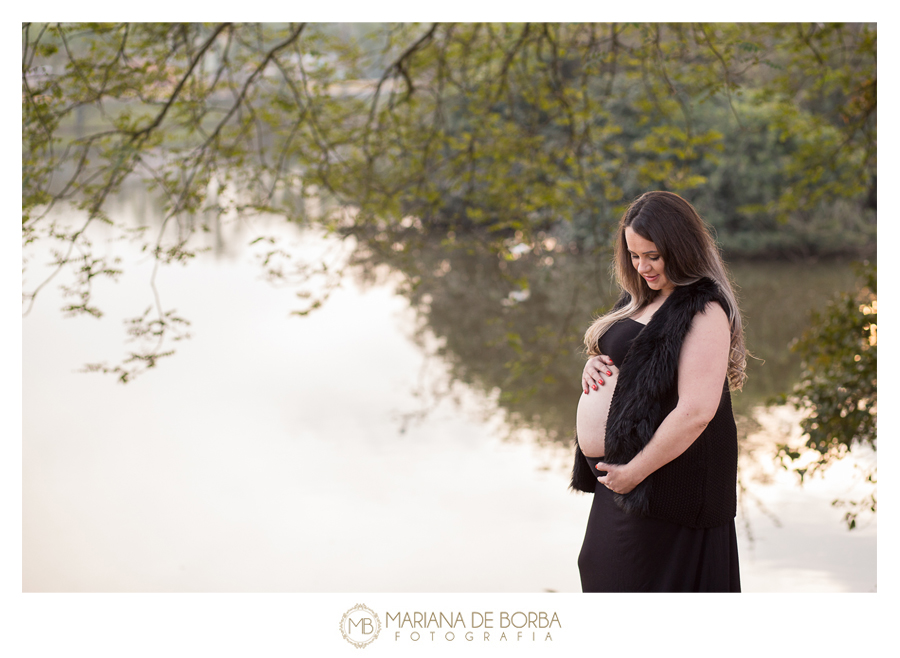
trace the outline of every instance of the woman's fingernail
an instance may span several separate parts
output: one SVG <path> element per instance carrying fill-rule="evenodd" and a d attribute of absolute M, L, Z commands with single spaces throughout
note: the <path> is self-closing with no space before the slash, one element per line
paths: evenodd
<path fill-rule="evenodd" d="M 608 376 L 612 376 L 612 375 L 611 371 L 607 371 L 606 373 Z"/>
<path fill-rule="evenodd" d="M 593 384 L 592 387 L 595 390 L 597 390 L 597 385 L 595 384 Z"/>
<path fill-rule="evenodd" d="M 599 381 L 600 385 L 604 385 L 606 383 L 602 380 Z"/>

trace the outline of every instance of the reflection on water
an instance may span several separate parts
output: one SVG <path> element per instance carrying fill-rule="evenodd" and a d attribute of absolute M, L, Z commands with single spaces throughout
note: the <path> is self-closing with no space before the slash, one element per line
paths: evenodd
<path fill-rule="evenodd" d="M 576 562 L 591 499 L 566 491 L 570 461 L 569 440 L 579 393 L 580 336 L 591 315 L 613 301 L 601 259 L 580 257 L 549 238 L 507 262 L 470 242 L 453 248 L 408 236 L 399 248 L 395 236 L 362 236 L 351 258 L 360 267 L 321 309 L 304 318 L 289 317 L 299 304 L 291 289 L 267 285 L 247 243 L 258 234 L 239 223 L 221 228 L 218 248 L 185 268 L 162 269 L 157 282 L 165 302 L 191 320 L 194 337 L 160 367 L 123 388 L 104 377 L 73 372 L 86 362 L 115 357 L 122 345 L 120 319 L 144 308 L 149 263 L 128 266 L 121 282 L 102 287 L 106 318 L 60 319 L 58 299 L 42 298 L 23 324 L 23 562 L 25 590 L 136 591 L 578 591 Z M 870 591 L 875 589 L 875 522 L 848 533 L 830 500 L 853 496 L 851 461 L 798 489 L 793 476 L 773 464 L 774 444 L 798 429 L 791 409 L 759 407 L 770 394 L 789 387 L 797 365 L 784 347 L 806 320 L 805 309 L 853 280 L 848 267 L 736 266 L 748 320 L 748 345 L 766 364 L 751 366 L 751 386 L 735 398 L 742 430 L 740 534 L 744 591 Z M 274 223 L 264 229 L 311 259 L 330 243 Z M 522 293 L 522 273 L 528 274 L 528 294 Z"/>
<path fill-rule="evenodd" d="M 758 427 L 741 438 L 739 485 L 741 489 L 738 528 L 746 590 L 751 591 L 875 591 L 876 565 L 875 535 L 876 525 L 874 516 L 866 516 L 860 535 L 847 530 L 842 520 L 844 510 L 831 504 L 836 500 L 862 500 L 872 487 L 864 480 L 867 467 L 875 461 L 875 454 L 863 447 L 831 467 L 825 477 L 808 477 L 800 488 L 796 474 L 788 471 L 772 458 L 774 442 L 785 441 L 797 446 L 801 445 L 798 411 L 788 407 L 756 408 L 752 416 Z"/>

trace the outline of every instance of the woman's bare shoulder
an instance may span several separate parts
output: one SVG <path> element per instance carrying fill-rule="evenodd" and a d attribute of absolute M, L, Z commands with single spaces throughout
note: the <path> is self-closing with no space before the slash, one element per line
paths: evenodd
<path fill-rule="evenodd" d="M 690 329 L 685 339 L 685 347 L 693 350 L 699 348 L 705 352 L 704 348 L 709 349 L 715 349 L 713 344 L 726 340 L 730 341 L 730 322 L 724 308 L 718 303 L 714 301 L 708 303 L 702 312 L 696 314 L 691 323 Z"/>
<path fill-rule="evenodd" d="M 728 327 L 730 323 L 728 316 L 723 306 L 717 301 L 709 301 L 701 312 L 696 314 L 694 317 L 692 325 L 701 324 L 711 326 L 723 326 Z"/>

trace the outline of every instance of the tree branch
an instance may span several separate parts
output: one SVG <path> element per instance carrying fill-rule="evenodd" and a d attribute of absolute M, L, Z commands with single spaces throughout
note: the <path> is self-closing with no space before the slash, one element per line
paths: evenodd
<path fill-rule="evenodd" d="M 194 69 L 207 50 L 210 48 L 222 31 L 231 25 L 231 23 L 222 23 L 215 29 L 213 33 L 201 47 L 190 63 L 188 69 L 179 81 L 168 100 L 163 108 L 151 124 L 132 135 L 131 143 L 135 141 L 140 137 L 146 137 L 155 129 L 159 126 L 179 95 L 183 86 L 191 75 Z"/>
<path fill-rule="evenodd" d="M 213 141 L 218 135 L 224 126 L 242 104 L 249 88 L 258 75 L 265 69 L 268 64 L 274 57 L 277 52 L 288 46 L 298 38 L 306 26 L 306 23 L 301 23 L 288 38 L 270 50 L 264 59 L 257 67 L 245 82 L 235 102 L 224 118 L 220 122 L 209 137 L 199 149 L 205 150 L 209 143 Z"/>
<path fill-rule="evenodd" d="M 431 40 L 439 24 L 434 22 L 430 29 L 415 42 L 406 49 L 392 64 L 388 66 L 376 86 L 366 127 L 367 134 L 374 117 L 381 89 L 384 83 L 395 69 L 401 73 L 407 81 L 408 89 L 407 98 L 411 95 L 414 89 L 413 84 L 407 72 L 403 67 L 406 60 L 423 47 Z"/>

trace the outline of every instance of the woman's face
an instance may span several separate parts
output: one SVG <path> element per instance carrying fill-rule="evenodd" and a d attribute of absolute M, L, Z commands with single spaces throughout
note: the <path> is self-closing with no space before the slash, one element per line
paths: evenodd
<path fill-rule="evenodd" d="M 654 243 L 637 234 L 631 227 L 625 227 L 625 240 L 631 259 L 632 264 L 651 289 L 659 291 L 664 295 L 668 295 L 675 289 L 675 285 L 668 280 L 665 275 L 665 264 Z"/>

